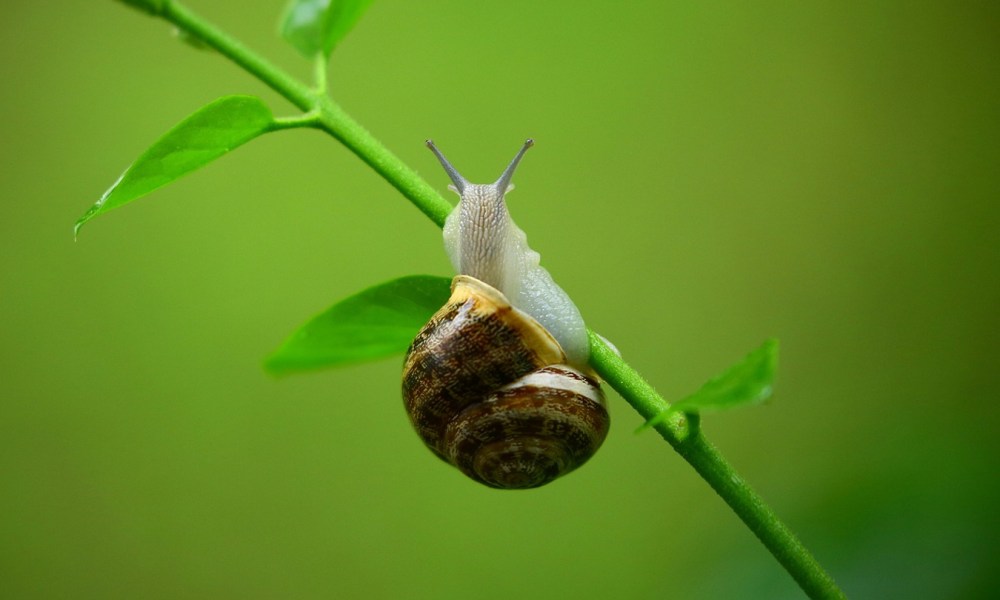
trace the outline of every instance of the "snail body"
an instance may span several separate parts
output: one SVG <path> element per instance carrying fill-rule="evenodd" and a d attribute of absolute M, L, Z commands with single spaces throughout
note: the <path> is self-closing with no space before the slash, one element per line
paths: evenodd
<path fill-rule="evenodd" d="M 609 420 L 601 387 L 587 365 L 589 351 L 585 326 L 574 304 L 539 263 L 539 255 L 528 247 L 525 234 L 512 222 L 503 197 L 510 188 L 510 178 L 525 150 L 532 144 L 528 141 L 495 184 L 471 185 L 456 172 L 436 148 L 428 142 L 453 181 L 462 199 L 445 224 L 445 247 L 459 274 L 453 279 L 451 297 L 418 334 L 407 353 L 403 373 L 403 401 L 418 435 L 434 453 L 483 485 L 505 489 L 538 487 L 580 466 L 594 454 L 608 433 Z"/>

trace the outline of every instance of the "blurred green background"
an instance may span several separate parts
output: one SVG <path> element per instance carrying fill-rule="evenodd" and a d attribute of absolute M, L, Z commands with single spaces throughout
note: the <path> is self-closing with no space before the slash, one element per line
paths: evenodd
<path fill-rule="evenodd" d="M 422 142 L 432 136 L 470 180 L 493 180 L 528 135 L 538 142 L 518 173 L 510 210 L 584 314 L 669 400 L 684 395 L 772 335 L 783 342 L 775 399 L 766 406 L 706 417 L 707 435 L 796 531 L 853 598 L 986 598 L 997 585 L 997 432 L 1000 175 L 1000 10 L 996 3 L 733 3 L 423 2 L 379 0 L 333 56 L 330 88 L 343 106 L 442 192 L 448 181 Z M 541 490 L 503 493 L 475 485 L 431 456 L 408 426 L 399 397 L 400 359 L 280 380 L 265 375 L 260 362 L 293 328 L 334 301 L 377 282 L 412 273 L 450 274 L 437 228 L 350 153 L 317 131 L 270 134 L 175 184 L 91 223 L 74 244 L 71 225 L 147 145 L 189 113 L 223 94 L 260 94 L 278 114 L 294 114 L 289 104 L 225 60 L 177 42 L 167 25 L 113 2 L 9 3 L 0 48 L 4 217 L 0 229 L 0 596 L 7 598 L 725 598 L 798 598 L 796 585 L 711 490 L 654 434 L 633 435 L 639 416 L 612 394 L 613 430 L 604 448 L 584 469 Z M 192 0 L 187 4 L 293 72 L 307 78 L 312 69 L 274 34 L 281 4 Z"/>

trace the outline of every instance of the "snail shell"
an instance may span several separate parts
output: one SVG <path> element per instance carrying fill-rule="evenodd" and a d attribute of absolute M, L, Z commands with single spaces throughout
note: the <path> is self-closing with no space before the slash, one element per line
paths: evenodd
<path fill-rule="evenodd" d="M 609 419 L 602 391 L 587 363 L 589 352 L 585 327 L 576 306 L 539 263 L 539 255 L 528 247 L 525 234 L 512 222 L 504 201 L 514 169 L 532 141 L 528 140 L 497 182 L 487 185 L 471 184 L 459 175 L 432 143 L 428 142 L 462 196 L 459 205 L 449 216 L 444 229 L 446 250 L 459 273 L 453 280 L 451 297 L 419 333 L 406 354 L 402 384 L 405 408 L 419 436 L 433 452 L 475 480 L 494 488 L 536 488 L 582 465 L 595 453 L 608 433 Z"/>
<path fill-rule="evenodd" d="M 593 455 L 605 439 L 610 422 L 599 383 L 581 371 L 565 364 L 567 358 L 556 340 L 535 319 L 511 305 L 500 291 L 474 278 L 460 275 L 453 280 L 451 298 L 418 334 L 406 355 L 403 380 L 403 395 L 407 411 L 418 434 L 432 451 L 473 479 L 495 488 L 528 488 L 541 486 L 581 465 Z"/>

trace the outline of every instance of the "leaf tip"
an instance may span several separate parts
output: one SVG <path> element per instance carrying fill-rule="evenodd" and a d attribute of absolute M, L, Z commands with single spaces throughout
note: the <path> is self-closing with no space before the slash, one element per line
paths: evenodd
<path fill-rule="evenodd" d="M 271 377 L 277 379 L 287 375 L 287 370 L 281 365 L 280 357 L 276 354 L 272 354 L 264 359 L 262 366 L 263 370 Z"/>
<path fill-rule="evenodd" d="M 73 227 L 73 235 L 74 241 L 77 241 L 79 233 L 84 224 L 93 218 L 100 209 L 100 205 L 98 204 L 88 209 L 75 223 Z"/>

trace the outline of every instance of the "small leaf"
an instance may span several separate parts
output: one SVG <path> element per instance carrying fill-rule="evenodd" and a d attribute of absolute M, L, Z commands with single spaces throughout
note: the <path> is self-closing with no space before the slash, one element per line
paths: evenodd
<path fill-rule="evenodd" d="M 270 130 L 275 118 L 259 98 L 248 96 L 227 96 L 212 102 L 191 115 L 164 135 L 145 151 L 77 222 L 74 229 L 75 235 L 87 221 L 98 215 L 137 199 L 216 159 L 248 141 Z"/>
<path fill-rule="evenodd" d="M 336 44 L 348 34 L 373 0 L 292 0 L 284 14 L 280 27 L 281 36 L 307 58 L 311 58 L 321 53 L 326 57 L 330 55 Z"/>
<path fill-rule="evenodd" d="M 377 285 L 339 302 L 305 324 L 292 334 L 277 351 L 266 360 L 265 368 L 272 373 L 279 374 L 337 366 L 379 359 L 405 352 L 415 336 L 437 310 L 443 306 L 450 296 L 450 279 L 436 276 L 408 276 Z"/>
<path fill-rule="evenodd" d="M 137 9 L 152 15 L 158 15 L 162 13 L 167 0 L 118 0 Z"/>
<path fill-rule="evenodd" d="M 705 410 L 724 410 L 741 406 L 761 403 L 771 397 L 773 381 L 777 367 L 778 343 L 776 339 L 770 339 L 748 355 L 740 362 L 706 383 L 695 393 L 672 405 L 669 409 L 649 420 L 640 430 L 651 427 L 663 421 L 671 414 L 677 412 L 699 412 Z"/>

